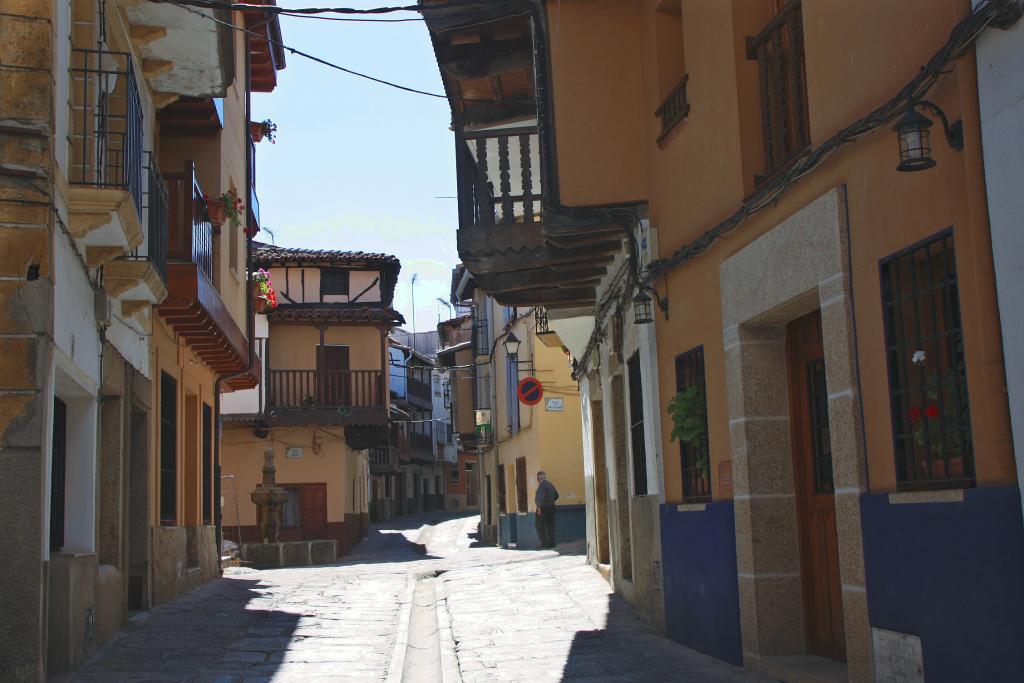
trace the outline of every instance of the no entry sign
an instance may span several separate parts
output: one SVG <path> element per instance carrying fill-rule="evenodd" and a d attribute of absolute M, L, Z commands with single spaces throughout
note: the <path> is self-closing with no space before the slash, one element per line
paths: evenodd
<path fill-rule="evenodd" d="M 517 390 L 517 394 L 519 399 L 523 404 L 531 406 L 540 402 L 543 396 L 543 388 L 541 382 L 534 377 L 526 377 L 519 382 Z"/>

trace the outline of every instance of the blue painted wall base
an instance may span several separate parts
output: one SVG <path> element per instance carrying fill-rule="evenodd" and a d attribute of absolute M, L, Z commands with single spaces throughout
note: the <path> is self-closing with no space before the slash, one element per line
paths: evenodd
<path fill-rule="evenodd" d="M 661 505 L 661 536 L 666 633 L 671 638 L 685 645 L 735 665 L 743 666 L 736 560 L 734 507 L 731 501 L 707 503 L 705 511 L 678 512 L 676 505 Z"/>
<path fill-rule="evenodd" d="M 1015 486 L 968 489 L 961 503 L 891 504 L 886 494 L 862 496 L 861 505 L 869 617 L 872 626 L 921 637 L 925 678 L 929 683 L 975 681 L 1024 681 L 1024 537 L 1019 490 Z"/>
<path fill-rule="evenodd" d="M 523 514 L 510 513 L 501 515 L 499 520 L 500 546 L 508 548 L 510 543 L 515 543 L 517 549 L 537 549 L 540 544 L 536 531 L 533 513 Z M 586 514 L 585 505 L 558 505 L 556 509 L 556 537 L 559 544 L 585 540 L 586 536 Z"/>

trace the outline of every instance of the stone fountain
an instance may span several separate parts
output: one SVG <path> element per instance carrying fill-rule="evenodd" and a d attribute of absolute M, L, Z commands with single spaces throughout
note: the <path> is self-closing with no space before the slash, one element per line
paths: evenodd
<path fill-rule="evenodd" d="M 262 543 L 267 544 L 278 543 L 282 514 L 282 508 L 289 496 L 287 491 L 276 484 L 276 468 L 274 462 L 274 447 L 268 447 L 264 453 L 264 464 L 262 470 L 262 481 L 251 494 L 251 500 L 257 505 L 257 526 Z"/>
<path fill-rule="evenodd" d="M 242 558 L 255 568 L 270 568 L 290 566 L 306 566 L 334 562 L 337 558 L 337 541 L 329 539 L 315 539 L 300 541 L 280 542 L 279 535 L 282 524 L 283 505 L 289 498 L 288 490 L 276 484 L 276 467 L 274 463 L 274 450 L 272 446 L 265 449 L 262 481 L 250 495 L 257 508 L 257 528 L 260 542 L 242 544 Z"/>

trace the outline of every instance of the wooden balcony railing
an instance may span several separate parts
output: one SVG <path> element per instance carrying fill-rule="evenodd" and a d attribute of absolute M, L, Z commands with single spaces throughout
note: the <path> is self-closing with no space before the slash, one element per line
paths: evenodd
<path fill-rule="evenodd" d="M 384 392 L 385 385 L 383 372 L 379 370 L 321 371 L 315 370 L 269 370 L 267 380 L 267 395 L 268 407 L 280 409 L 317 409 L 347 407 L 386 407 Z"/>
<path fill-rule="evenodd" d="M 427 434 L 416 432 L 410 432 L 408 436 L 410 454 L 414 457 L 421 459 L 433 459 L 433 438 L 431 434 Z"/>
<path fill-rule="evenodd" d="M 369 463 L 372 468 L 386 468 L 391 466 L 391 450 L 388 448 L 371 448 L 369 451 Z"/>
<path fill-rule="evenodd" d="M 461 133 L 457 142 L 458 189 L 460 220 L 460 227 L 481 227 L 539 221 L 543 194 L 539 157 L 539 136 L 536 128 L 524 127 L 508 129 Z"/>
<path fill-rule="evenodd" d="M 747 38 L 747 58 L 758 60 L 759 86 L 764 154 L 764 172 L 757 177 L 758 182 L 770 177 L 784 167 L 810 144 L 808 121 L 801 6 L 801 0 L 790 0 L 772 19 L 757 36 Z"/>
<path fill-rule="evenodd" d="M 432 399 L 431 392 L 431 387 L 430 383 L 410 376 L 407 381 L 408 393 L 409 397 L 425 402 L 430 403 Z"/>
<path fill-rule="evenodd" d="M 210 220 L 204 194 L 196 176 L 195 162 L 185 161 L 183 173 L 165 173 L 164 178 L 167 184 L 169 211 L 168 248 L 168 258 L 177 261 L 190 261 L 196 264 L 198 268 L 212 283 L 214 279 L 213 268 L 213 226 Z"/>

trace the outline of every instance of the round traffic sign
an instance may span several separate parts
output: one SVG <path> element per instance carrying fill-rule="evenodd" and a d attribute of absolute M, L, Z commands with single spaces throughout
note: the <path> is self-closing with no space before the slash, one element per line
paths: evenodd
<path fill-rule="evenodd" d="M 543 396 L 543 388 L 541 382 L 534 377 L 526 377 L 519 382 L 517 390 L 517 394 L 519 399 L 523 404 L 531 406 L 539 403 Z"/>

